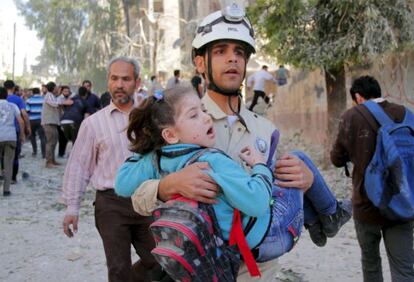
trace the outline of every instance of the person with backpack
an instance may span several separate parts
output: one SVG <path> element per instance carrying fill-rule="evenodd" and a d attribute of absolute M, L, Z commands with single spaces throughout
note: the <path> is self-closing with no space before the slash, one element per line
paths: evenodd
<path fill-rule="evenodd" d="M 361 76 L 354 81 L 350 90 L 350 94 L 356 105 L 342 115 L 336 140 L 331 151 L 331 162 L 338 167 L 344 167 L 348 162 L 352 162 L 354 167 L 352 172 L 353 194 L 352 198 L 353 208 L 353 215 L 358 242 L 361 249 L 363 277 L 365 282 L 378 281 L 383 281 L 380 251 L 380 243 L 383 238 L 389 262 L 392 281 L 414 281 L 414 269 L 413 226 L 412 220 L 398 219 L 395 212 L 390 213 L 393 202 L 401 196 L 397 191 L 404 191 L 412 200 L 408 204 L 408 209 L 414 209 L 413 192 L 406 192 L 407 187 L 398 184 L 414 185 L 413 171 L 414 163 L 414 122 L 411 120 L 411 130 L 405 126 L 404 117 L 412 116 L 411 112 L 404 106 L 389 102 L 381 97 L 381 89 L 377 80 L 370 76 Z M 382 154 L 380 163 L 375 161 L 379 150 L 388 146 L 391 139 L 396 140 L 397 154 L 401 154 L 399 165 L 389 164 L 392 169 L 384 170 L 380 168 L 391 159 L 388 153 L 396 150 L 388 150 Z M 391 126 L 400 125 L 402 129 L 394 130 L 398 135 L 389 134 L 369 110 L 371 107 L 388 118 Z M 404 207 L 399 204 L 394 211 Z M 411 166 L 410 170 L 406 170 L 408 162 Z M 404 145 L 400 146 L 399 140 L 403 140 Z M 380 197 L 383 203 L 378 204 Z M 388 135 L 388 139 L 384 139 L 384 135 Z"/>
<path fill-rule="evenodd" d="M 305 223 L 312 225 L 318 222 L 322 223 L 324 235 L 331 237 L 336 235 L 340 227 L 350 219 L 351 215 L 350 207 L 337 201 L 315 166 L 303 153 L 298 152 L 294 153 L 307 164 L 315 176 L 315 180 L 312 185 L 304 194 L 302 190 L 292 188 L 282 189 L 277 186 L 271 186 L 274 180 L 272 170 L 266 166 L 266 156 L 251 146 L 245 146 L 240 153 L 240 159 L 252 168 L 251 175 L 222 151 L 205 151 L 196 161 L 207 162 L 211 169 L 205 172 L 220 186 L 222 192 L 217 198 L 217 203 L 213 206 L 224 240 L 229 241 L 235 207 L 243 216 L 243 228 L 249 248 L 253 250 L 256 260 L 260 263 L 274 259 L 289 251 L 300 236 L 303 225 L 303 196 L 307 202 L 305 210 Z M 149 179 L 160 178 L 162 174 L 168 174 L 181 170 L 191 157 L 216 144 L 215 131 L 212 118 L 203 111 L 200 99 L 196 97 L 194 88 L 177 86 L 164 92 L 159 92 L 131 112 L 127 133 L 131 150 L 138 154 L 130 158 L 119 168 L 115 182 L 115 190 L 118 195 L 130 198 L 138 186 Z M 186 271 L 174 271 L 173 278 L 183 281 Z M 322 246 L 326 243 L 326 236 L 324 241 L 316 241 L 317 245 Z M 168 268 L 164 266 L 168 273 Z"/>
<path fill-rule="evenodd" d="M 276 72 L 276 77 L 278 84 L 278 86 L 282 86 L 287 84 L 287 80 L 289 76 L 289 71 L 283 66 L 285 65 L 280 65 L 277 71 Z"/>

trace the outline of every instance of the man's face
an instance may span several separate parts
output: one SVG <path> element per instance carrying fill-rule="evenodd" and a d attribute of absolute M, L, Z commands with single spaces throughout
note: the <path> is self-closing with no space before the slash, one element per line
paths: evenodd
<path fill-rule="evenodd" d="M 196 65 L 199 72 L 206 74 L 207 81 L 208 83 L 208 77 L 207 73 L 208 67 L 212 67 L 212 76 L 215 83 L 218 87 L 228 91 L 235 91 L 239 89 L 244 77 L 246 61 L 246 51 L 243 45 L 236 42 L 228 41 L 222 41 L 214 44 L 211 48 L 211 66 L 207 66 L 208 62 L 207 54 L 203 57 L 200 56 L 196 57 Z"/>
<path fill-rule="evenodd" d="M 108 88 L 112 98 L 114 104 L 120 106 L 128 104 L 132 99 L 135 91 L 139 85 L 139 79 L 135 80 L 134 75 L 134 68 L 132 64 L 125 62 L 121 61 L 117 61 L 111 65 L 108 76 Z"/>
<path fill-rule="evenodd" d="M 69 97 L 70 93 L 70 90 L 68 88 L 64 88 L 62 91 L 63 96 L 68 97 Z"/>
<path fill-rule="evenodd" d="M 83 86 L 89 91 L 87 92 L 91 92 L 91 87 L 92 87 L 91 83 L 87 82 L 85 82 L 85 84 L 84 82 L 82 86 Z"/>

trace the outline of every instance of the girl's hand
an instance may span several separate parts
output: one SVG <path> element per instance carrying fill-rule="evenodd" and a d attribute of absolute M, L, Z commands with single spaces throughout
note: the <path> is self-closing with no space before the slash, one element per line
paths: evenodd
<path fill-rule="evenodd" d="M 242 148 L 241 153 L 240 151 L 239 157 L 244 161 L 251 167 L 259 163 L 265 164 L 266 162 L 265 157 L 255 149 L 254 148 L 250 146 L 245 146 L 247 147 Z"/>

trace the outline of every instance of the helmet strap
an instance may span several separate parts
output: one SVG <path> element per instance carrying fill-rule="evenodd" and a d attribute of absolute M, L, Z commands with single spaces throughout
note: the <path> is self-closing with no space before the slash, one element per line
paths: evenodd
<path fill-rule="evenodd" d="M 212 59 L 211 61 L 212 54 L 211 45 L 207 47 L 208 60 L 207 69 L 207 74 L 209 81 L 207 88 L 208 89 L 212 91 L 216 92 L 225 96 L 237 96 L 241 94 L 239 89 L 232 91 L 226 90 L 217 86 L 214 81 L 212 73 Z M 247 62 L 245 62 L 245 68 L 246 70 L 246 66 Z M 244 75 L 245 77 L 245 73 L 244 71 Z"/>

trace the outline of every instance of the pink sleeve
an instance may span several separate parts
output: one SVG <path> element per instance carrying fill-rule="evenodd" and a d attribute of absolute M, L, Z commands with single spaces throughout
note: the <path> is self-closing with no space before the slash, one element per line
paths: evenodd
<path fill-rule="evenodd" d="M 67 206 L 66 215 L 78 215 L 82 199 L 90 180 L 92 174 L 95 169 L 96 158 L 95 137 L 94 129 L 91 120 L 85 120 L 81 126 L 78 134 L 77 139 L 72 150 L 65 170 L 63 182 L 63 197 Z"/>

